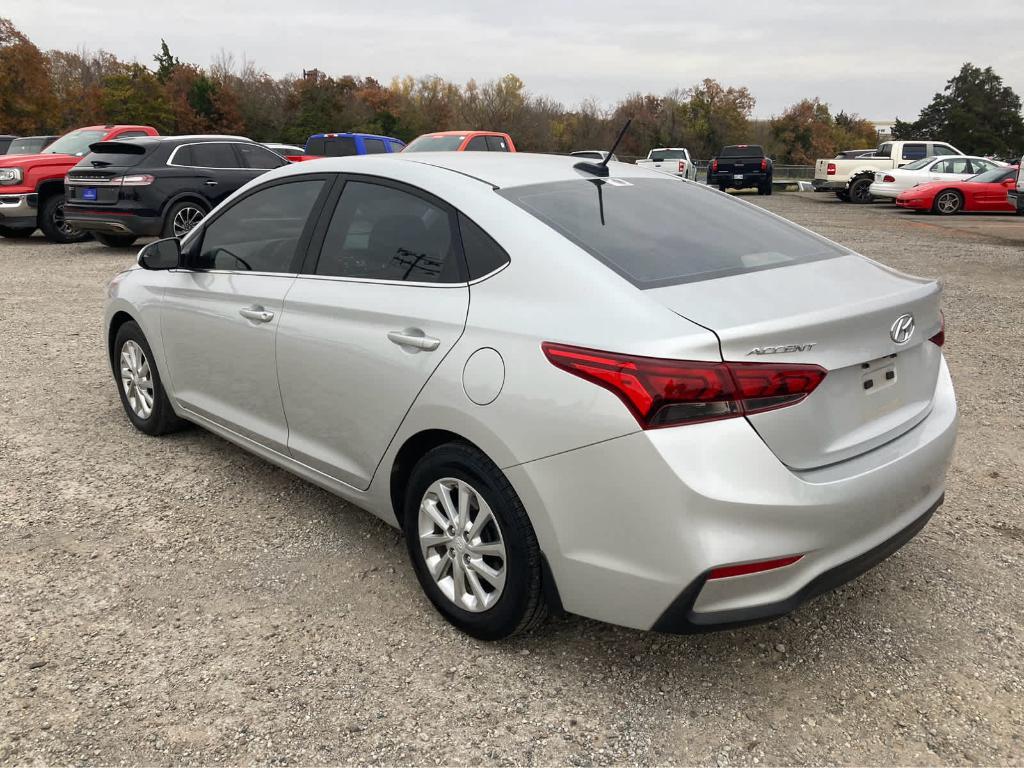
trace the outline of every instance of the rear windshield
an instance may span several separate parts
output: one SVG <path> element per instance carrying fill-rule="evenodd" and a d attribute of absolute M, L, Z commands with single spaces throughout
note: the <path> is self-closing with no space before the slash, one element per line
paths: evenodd
<path fill-rule="evenodd" d="M 465 137 L 466 136 L 423 136 L 418 138 L 405 147 L 404 152 L 443 151 L 454 151 L 458 149 Z"/>
<path fill-rule="evenodd" d="M 833 258 L 848 251 L 756 207 L 696 184 L 674 179 L 622 178 L 618 179 L 584 179 L 502 189 L 499 194 L 538 218 L 642 290 Z"/>
<path fill-rule="evenodd" d="M 91 147 L 92 151 L 88 154 L 83 162 L 97 168 L 108 167 L 128 168 L 138 164 L 158 145 L 154 142 L 145 144 L 141 144 L 116 142 L 98 142 Z"/>
<path fill-rule="evenodd" d="M 671 149 L 664 149 L 662 150 L 655 150 L 651 151 L 649 159 L 651 160 L 658 161 L 669 159 L 685 159 L 686 155 L 685 150 Z"/>
<path fill-rule="evenodd" d="M 351 137 L 342 137 L 316 138 L 310 138 L 305 147 L 306 154 L 323 157 L 337 157 L 350 156 L 359 154 L 355 139 Z"/>
<path fill-rule="evenodd" d="M 764 153 L 763 148 L 758 145 L 738 145 L 734 146 L 728 146 L 724 147 L 719 157 L 723 158 L 746 157 L 763 157 Z"/>
<path fill-rule="evenodd" d="M 918 170 L 923 169 L 935 162 L 933 157 L 927 157 L 902 166 L 902 170 Z"/>

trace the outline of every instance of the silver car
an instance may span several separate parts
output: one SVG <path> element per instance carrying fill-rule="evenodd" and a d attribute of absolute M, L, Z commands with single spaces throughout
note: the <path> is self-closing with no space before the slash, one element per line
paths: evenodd
<path fill-rule="evenodd" d="M 698 184 L 616 162 L 602 176 L 577 158 L 505 153 L 404 154 L 313 161 L 270 171 L 223 203 L 183 240 L 156 241 L 139 252 L 140 266 L 113 278 L 106 306 L 107 341 L 117 387 L 128 417 L 139 430 L 158 436 L 192 422 L 358 505 L 404 531 L 415 572 L 430 602 L 456 627 L 479 638 L 499 639 L 536 625 L 548 611 L 565 611 L 634 628 L 689 633 L 769 619 L 869 569 L 912 537 L 941 503 L 958 421 L 953 389 L 941 348 L 944 336 L 939 284 L 898 273 L 747 203 Z"/>

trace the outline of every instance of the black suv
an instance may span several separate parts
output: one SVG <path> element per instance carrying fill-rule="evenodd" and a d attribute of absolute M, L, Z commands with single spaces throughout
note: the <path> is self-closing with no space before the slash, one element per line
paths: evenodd
<path fill-rule="evenodd" d="M 91 232 L 103 244 L 116 247 L 128 247 L 140 236 L 182 237 L 215 206 L 249 181 L 270 169 L 286 165 L 288 161 L 260 144 L 244 138 L 227 136 L 179 136 L 175 137 L 148 137 L 100 142 L 90 145 L 91 152 L 69 172 L 65 180 L 66 195 L 65 216 L 67 223 L 78 229 Z"/>

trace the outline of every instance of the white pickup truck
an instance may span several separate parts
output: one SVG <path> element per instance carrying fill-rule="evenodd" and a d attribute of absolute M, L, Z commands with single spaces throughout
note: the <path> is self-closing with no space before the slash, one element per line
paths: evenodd
<path fill-rule="evenodd" d="M 871 154 L 852 159 L 832 158 L 816 160 L 815 175 L 812 185 L 816 192 L 833 192 L 843 202 L 870 203 L 873 199 L 869 191 L 876 171 L 894 169 L 924 158 L 943 155 L 960 155 L 965 154 L 947 143 L 924 140 L 911 141 L 885 141 Z"/>
<path fill-rule="evenodd" d="M 637 160 L 637 165 L 668 173 L 691 180 L 696 180 L 697 170 L 695 162 L 691 159 L 689 151 L 684 148 L 655 148 L 650 151 L 645 159 Z"/>

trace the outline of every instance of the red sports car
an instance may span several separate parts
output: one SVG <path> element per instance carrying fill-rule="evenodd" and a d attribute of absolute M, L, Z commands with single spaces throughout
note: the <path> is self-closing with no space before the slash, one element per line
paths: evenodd
<path fill-rule="evenodd" d="M 902 192 L 896 199 L 897 206 L 945 215 L 967 212 L 991 212 L 1014 213 L 1017 209 L 1007 201 L 1007 191 L 1015 186 L 1018 166 L 1004 166 L 991 169 L 961 181 L 924 183 Z"/>

